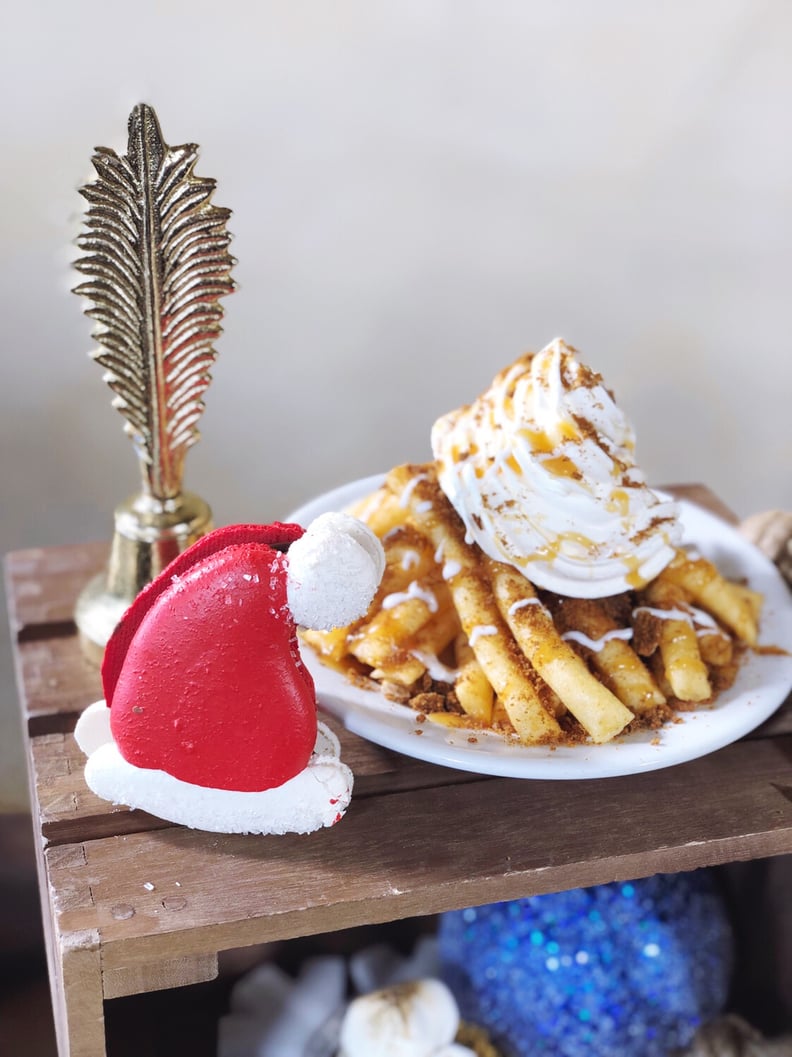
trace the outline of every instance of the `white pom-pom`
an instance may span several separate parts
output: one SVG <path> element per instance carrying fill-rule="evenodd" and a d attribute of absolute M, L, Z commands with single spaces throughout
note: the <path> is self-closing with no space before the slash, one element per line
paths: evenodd
<path fill-rule="evenodd" d="M 366 525 L 349 515 L 340 513 L 325 513 L 312 522 L 302 537 L 290 545 L 288 553 L 288 602 L 294 619 L 298 624 L 315 629 L 327 629 L 345 625 L 363 615 L 371 603 L 384 571 L 385 558 L 381 543 Z"/>

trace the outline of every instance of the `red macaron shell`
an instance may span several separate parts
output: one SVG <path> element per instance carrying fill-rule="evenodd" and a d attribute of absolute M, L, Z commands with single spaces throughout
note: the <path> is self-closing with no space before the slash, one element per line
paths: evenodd
<path fill-rule="evenodd" d="M 160 769 L 184 781 L 209 788 L 258 791 L 282 784 L 306 767 L 315 743 L 317 724 L 313 682 L 300 660 L 294 623 L 286 601 L 286 557 L 263 543 L 245 542 L 205 551 L 183 571 L 173 571 L 148 605 L 129 641 L 116 677 L 111 710 L 111 728 L 122 757 L 138 767 Z"/>
<path fill-rule="evenodd" d="M 101 669 L 104 697 L 108 707 L 112 704 L 114 691 L 129 645 L 145 615 L 159 596 L 171 583 L 174 576 L 182 576 L 193 566 L 217 551 L 234 544 L 256 542 L 279 548 L 285 548 L 304 534 L 303 528 L 297 524 L 276 522 L 267 525 L 255 524 L 239 524 L 222 527 L 205 535 L 171 561 L 155 579 L 145 586 L 124 614 L 106 646 Z"/>

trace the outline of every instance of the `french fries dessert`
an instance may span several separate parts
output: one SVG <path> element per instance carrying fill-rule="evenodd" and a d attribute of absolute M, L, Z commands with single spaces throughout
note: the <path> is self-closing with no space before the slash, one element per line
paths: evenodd
<path fill-rule="evenodd" d="M 476 402 L 439 420 L 432 432 L 433 462 L 394 467 L 380 488 L 349 511 L 368 524 L 384 544 L 386 571 L 368 613 L 350 626 L 327 632 L 306 630 L 304 637 L 323 662 L 415 709 L 419 717 L 451 727 L 496 730 L 524 744 L 604 743 L 634 729 L 659 727 L 681 711 L 701 706 L 733 683 L 744 650 L 757 644 L 762 597 L 745 585 L 728 581 L 711 562 L 683 550 L 676 504 L 650 491 L 635 463 L 633 431 L 596 373 L 578 363 L 574 350 L 557 340 L 540 353 L 524 357 L 497 378 Z"/>

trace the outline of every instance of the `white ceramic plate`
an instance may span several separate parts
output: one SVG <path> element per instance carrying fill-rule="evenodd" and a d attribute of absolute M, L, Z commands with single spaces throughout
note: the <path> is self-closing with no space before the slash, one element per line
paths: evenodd
<path fill-rule="evenodd" d="M 418 725 L 413 709 L 386 700 L 380 692 L 354 687 L 339 673 L 322 665 L 313 651 L 303 643 L 303 657 L 314 678 L 320 704 L 356 734 L 408 756 L 467 771 L 507 777 L 566 780 L 624 775 L 680 764 L 724 747 L 756 728 L 780 706 L 792 689 L 792 655 L 748 654 L 734 685 L 711 705 L 680 715 L 682 722 L 670 724 L 658 732 L 638 732 L 604 745 L 584 745 L 549 748 L 520 746 L 492 732 L 451 730 L 427 722 Z M 683 500 L 681 504 L 685 543 L 692 544 L 728 577 L 743 577 L 765 597 L 760 644 L 792 648 L 792 595 L 774 565 L 729 525 L 703 509 Z M 338 511 L 373 491 L 382 481 L 381 475 L 350 483 L 310 501 L 287 519 L 306 525 L 323 511 Z"/>

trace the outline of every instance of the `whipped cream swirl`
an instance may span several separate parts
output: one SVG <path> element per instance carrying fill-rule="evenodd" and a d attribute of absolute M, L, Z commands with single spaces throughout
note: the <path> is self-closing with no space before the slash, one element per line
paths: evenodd
<path fill-rule="evenodd" d="M 574 349 L 557 339 L 539 353 L 526 355 L 496 376 L 490 388 L 473 403 L 439 418 L 431 432 L 440 485 L 466 526 L 467 533 L 489 557 L 512 564 L 537 586 L 565 595 L 584 598 L 603 597 L 645 585 L 671 561 L 681 537 L 677 504 L 651 490 L 635 462 L 635 437 L 631 426 L 596 372 L 580 363 Z"/>

